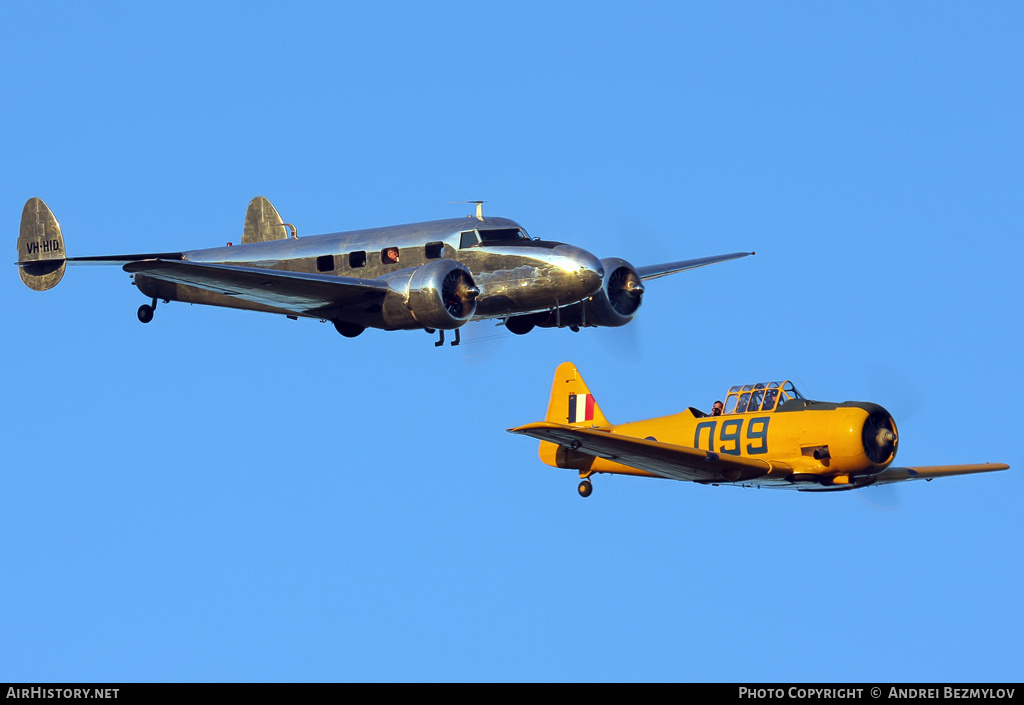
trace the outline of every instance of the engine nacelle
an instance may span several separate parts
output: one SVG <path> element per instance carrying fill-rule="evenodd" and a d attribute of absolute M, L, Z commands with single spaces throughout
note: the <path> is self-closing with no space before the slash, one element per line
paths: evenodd
<path fill-rule="evenodd" d="M 868 417 L 864 421 L 861 433 L 861 439 L 865 455 L 877 471 L 881 471 L 894 460 L 898 447 L 898 432 L 893 419 L 889 412 L 880 406 L 866 403 L 862 406 L 868 413 Z"/>
<path fill-rule="evenodd" d="M 577 330 L 582 327 L 621 327 L 630 322 L 639 310 L 644 289 L 640 276 L 629 262 L 618 258 L 608 258 L 600 261 L 605 273 L 601 288 L 588 300 L 562 307 L 557 310 L 511 317 L 504 325 L 515 334 L 525 334 L 534 328 L 568 327 Z"/>
<path fill-rule="evenodd" d="M 609 258 L 601 260 L 605 273 L 601 289 L 586 303 L 585 322 L 586 326 L 619 327 L 628 324 L 636 315 L 641 305 L 644 288 L 641 278 L 634 267 L 627 261 L 617 258 Z"/>
<path fill-rule="evenodd" d="M 801 453 L 835 473 L 854 473 L 860 476 L 872 475 L 883 471 L 895 458 L 898 447 L 898 433 L 894 420 L 887 410 L 875 403 L 852 401 L 837 403 L 797 399 L 783 403 L 780 407 L 788 411 L 806 410 L 808 417 L 800 424 L 804 439 L 815 442 L 800 445 Z M 790 416 L 779 412 L 778 417 Z"/>
<path fill-rule="evenodd" d="M 439 259 L 417 267 L 401 270 L 383 277 L 391 289 L 383 304 L 383 317 L 388 327 L 393 329 L 406 328 L 455 329 L 467 323 L 472 317 L 476 310 L 479 291 L 467 267 L 455 260 Z"/>

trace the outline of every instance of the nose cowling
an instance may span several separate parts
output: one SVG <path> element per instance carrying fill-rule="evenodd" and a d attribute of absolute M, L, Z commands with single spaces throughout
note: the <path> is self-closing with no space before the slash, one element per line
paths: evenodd
<path fill-rule="evenodd" d="M 571 275 L 577 299 L 585 298 L 595 293 L 601 287 L 605 272 L 599 259 L 592 254 L 581 248 L 570 245 L 559 245 L 554 251 L 561 269 L 567 274 Z"/>
<path fill-rule="evenodd" d="M 616 258 L 609 258 L 601 261 L 605 274 L 600 290 L 586 303 L 586 315 L 588 324 L 601 327 L 619 327 L 628 324 L 637 314 L 642 302 L 644 288 L 641 278 L 634 267 L 629 262 Z"/>
<path fill-rule="evenodd" d="M 813 448 L 815 460 L 821 460 L 831 471 L 854 473 L 858 475 L 872 475 L 882 471 L 894 460 L 898 446 L 898 431 L 890 413 L 883 407 L 875 403 L 851 401 L 837 403 L 805 401 L 811 411 L 817 409 L 829 413 L 827 440 L 825 445 Z M 803 451 L 806 455 L 812 447 L 803 447 Z"/>
<path fill-rule="evenodd" d="M 864 422 L 862 433 L 862 442 L 865 454 L 872 463 L 879 465 L 887 463 L 894 459 L 898 443 L 898 434 L 893 418 L 884 408 L 879 407 L 870 412 Z"/>

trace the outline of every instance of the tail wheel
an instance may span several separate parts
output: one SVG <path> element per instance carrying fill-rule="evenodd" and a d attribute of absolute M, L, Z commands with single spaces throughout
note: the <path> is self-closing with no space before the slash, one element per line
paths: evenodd
<path fill-rule="evenodd" d="M 588 480 L 582 480 L 579 484 L 577 489 L 580 496 L 585 498 L 591 496 L 593 489 L 592 483 Z"/>

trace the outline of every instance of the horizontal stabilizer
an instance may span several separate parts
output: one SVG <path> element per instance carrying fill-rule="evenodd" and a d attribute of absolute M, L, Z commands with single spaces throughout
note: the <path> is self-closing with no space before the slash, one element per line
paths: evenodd
<path fill-rule="evenodd" d="M 63 276 L 66 268 L 66 254 L 61 229 L 53 213 L 41 199 L 33 197 L 26 202 L 22 213 L 18 242 L 18 257 L 19 273 L 23 282 L 33 290 L 42 291 L 50 289 L 57 285 Z"/>

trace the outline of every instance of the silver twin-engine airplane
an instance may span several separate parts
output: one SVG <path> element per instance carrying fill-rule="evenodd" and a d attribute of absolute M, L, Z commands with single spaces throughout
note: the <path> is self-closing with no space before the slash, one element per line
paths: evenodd
<path fill-rule="evenodd" d="M 137 309 L 140 322 L 151 322 L 158 300 L 219 306 L 331 321 L 342 336 L 355 337 L 367 329 L 441 331 L 436 346 L 444 343 L 444 330 L 453 330 L 458 345 L 460 327 L 473 320 L 498 319 L 514 334 L 524 334 L 536 327 L 617 327 L 630 323 L 641 305 L 644 281 L 696 267 L 743 257 L 753 252 L 742 252 L 639 267 L 617 258 L 601 259 L 574 245 L 531 238 L 519 224 L 503 217 L 484 217 L 478 201 L 475 216 L 312 236 L 300 237 L 267 199 L 258 196 L 249 203 L 242 239 L 239 245 L 166 253 L 67 257 L 60 227 L 50 208 L 39 198 L 29 198 L 23 210 L 18 245 L 18 266 L 23 283 L 37 291 L 49 290 L 61 280 L 67 264 L 117 264 L 132 275 L 134 284 L 152 302 Z"/>

